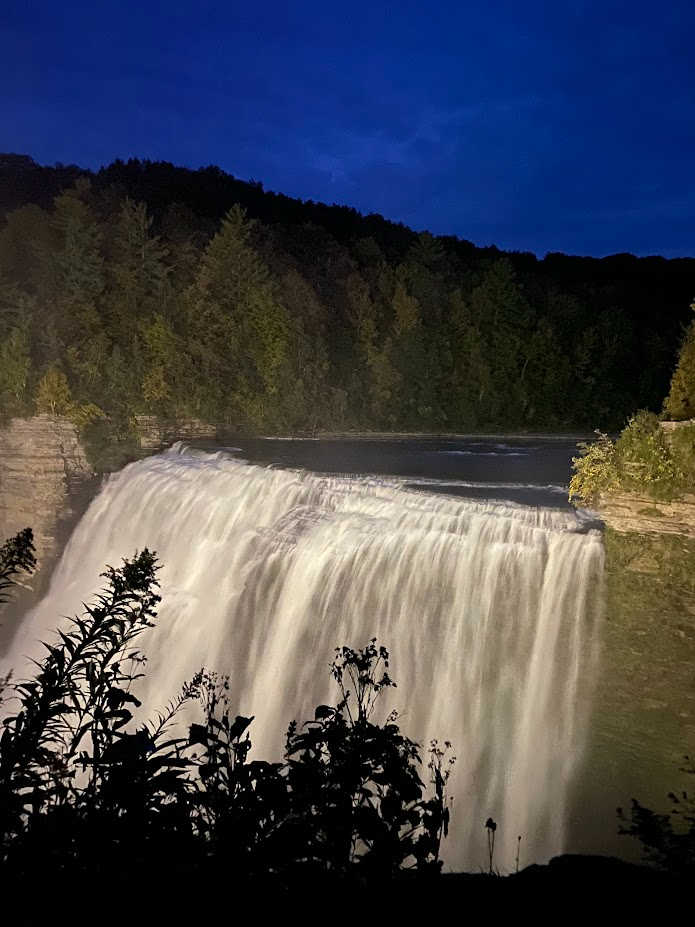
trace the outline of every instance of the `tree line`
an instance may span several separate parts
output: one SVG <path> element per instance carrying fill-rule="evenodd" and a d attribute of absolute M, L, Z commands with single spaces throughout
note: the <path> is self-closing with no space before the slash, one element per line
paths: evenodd
<path fill-rule="evenodd" d="M 666 389 L 687 312 L 695 261 L 621 256 L 601 260 L 499 252 L 450 237 L 436 237 L 342 207 L 300 202 L 232 178 L 215 168 L 192 171 L 161 163 L 117 162 L 94 175 L 73 167 L 42 168 L 24 156 L 0 156 L 0 177 L 10 181 L 0 205 L 6 215 L 0 234 L 0 412 L 4 417 L 43 411 L 67 413 L 111 440 L 127 440 L 134 416 L 144 412 L 170 419 L 196 417 L 242 429 L 272 431 L 364 430 L 462 431 L 466 430 L 619 427 L 633 408 L 657 406 Z"/>

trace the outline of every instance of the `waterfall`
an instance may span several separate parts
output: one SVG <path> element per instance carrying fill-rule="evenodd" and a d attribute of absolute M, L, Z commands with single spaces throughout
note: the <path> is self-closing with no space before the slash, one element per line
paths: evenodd
<path fill-rule="evenodd" d="M 256 717 L 251 729 L 255 755 L 279 760 L 289 720 L 311 718 L 314 706 L 336 700 L 328 668 L 336 645 L 364 646 L 373 635 L 391 651 L 390 671 L 399 686 L 386 692 L 384 710 L 398 709 L 402 730 L 425 747 L 432 737 L 453 742 L 457 759 L 450 783 L 453 823 L 443 854 L 447 868 L 476 870 L 486 863 L 486 836 L 483 824 L 490 815 L 498 822 L 496 862 L 502 872 L 512 870 L 518 834 L 522 836 L 523 863 L 541 862 L 562 851 L 572 779 L 582 755 L 596 664 L 597 617 L 603 557 L 600 533 L 583 531 L 572 512 L 476 501 L 410 490 L 393 478 L 334 476 L 253 466 L 222 453 L 208 454 L 176 446 L 163 454 L 132 464 L 109 478 L 75 530 L 52 579 L 47 596 L 21 624 L 12 643 L 8 662 L 21 674 L 26 656 L 38 656 L 37 641 L 50 639 L 59 616 L 77 613 L 99 588 L 102 569 L 146 546 L 159 555 L 162 599 L 157 624 L 139 640 L 149 659 L 138 692 L 152 715 L 203 665 L 230 675 L 232 709 Z"/>

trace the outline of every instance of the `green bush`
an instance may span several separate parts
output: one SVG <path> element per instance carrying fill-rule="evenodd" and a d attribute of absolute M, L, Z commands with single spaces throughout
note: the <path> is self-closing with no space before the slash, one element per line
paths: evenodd
<path fill-rule="evenodd" d="M 569 491 L 570 502 L 576 500 L 589 504 L 596 502 L 601 494 L 619 488 L 619 478 L 615 446 L 606 433 L 597 432 L 598 438 L 594 443 L 583 442 L 579 444 L 581 455 L 572 459 L 572 464 L 574 472 L 570 482 Z"/>
<path fill-rule="evenodd" d="M 671 381 L 669 393 L 664 402 L 664 411 L 671 419 L 679 421 L 685 420 L 695 417 L 695 321 L 690 324 L 686 334 L 679 355 L 678 362 Z M 695 303 L 690 307 L 695 309 Z"/>
<path fill-rule="evenodd" d="M 656 499 L 669 499 L 675 496 L 682 484 L 683 475 L 676 463 L 663 430 L 656 415 L 647 411 L 643 410 L 630 418 L 627 425 L 620 434 L 615 447 L 620 486 L 629 491 L 643 492 Z"/>
<path fill-rule="evenodd" d="M 681 481 L 684 488 L 691 492 L 695 492 L 695 424 L 688 424 L 677 428 L 671 434 L 669 440 L 670 449 L 676 466 L 681 474 Z"/>
<path fill-rule="evenodd" d="M 109 417 L 102 416 L 93 418 L 80 426 L 80 437 L 90 464 L 96 473 L 106 473 L 118 470 L 139 456 L 141 450 L 137 433 L 131 421 L 124 417 L 113 416 Z"/>
<path fill-rule="evenodd" d="M 668 439 L 655 414 L 643 410 L 632 416 L 614 444 L 606 434 L 599 432 L 596 442 L 580 444 L 581 456 L 572 459 L 573 473 L 569 488 L 569 499 L 589 504 L 596 503 L 602 495 L 617 491 L 640 493 L 657 500 L 666 501 L 676 498 L 684 491 L 692 491 L 695 487 L 695 425 L 679 427 Z"/>

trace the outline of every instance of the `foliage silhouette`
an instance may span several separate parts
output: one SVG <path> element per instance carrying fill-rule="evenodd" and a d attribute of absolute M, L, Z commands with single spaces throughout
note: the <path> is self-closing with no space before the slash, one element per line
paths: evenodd
<path fill-rule="evenodd" d="M 439 866 L 439 845 L 448 828 L 449 813 L 445 798 L 445 787 L 453 757 L 442 763 L 451 745 L 440 751 L 436 742 L 431 743 L 429 768 L 435 793 L 431 798 L 422 797 L 424 787 L 419 775 L 420 757 L 419 746 L 401 733 L 393 711 L 382 726 L 370 721 L 375 705 L 384 689 L 395 685 L 387 674 L 389 652 L 373 638 L 363 650 L 340 647 L 330 669 L 342 695 L 337 706 L 318 705 L 314 719 L 299 728 L 292 723 L 287 735 L 286 756 L 293 819 L 296 824 L 298 841 L 306 847 L 307 859 L 333 870 L 344 871 L 357 862 L 362 870 L 389 876 L 404 866 L 423 870 Z"/>
<path fill-rule="evenodd" d="M 0 606 L 8 601 L 9 595 L 8 591 L 17 581 L 16 577 L 21 573 L 31 574 L 36 566 L 35 550 L 33 540 L 33 533 L 30 528 L 26 528 L 15 536 L 5 541 L 0 548 Z"/>
<path fill-rule="evenodd" d="M 24 573 L 30 575 L 36 567 L 35 549 L 32 529 L 26 528 L 15 536 L 4 542 L 0 548 L 0 608 L 10 600 L 10 588 L 17 584 L 19 574 Z M 0 676 L 0 707 L 2 704 L 4 691 L 11 679 L 11 671 L 4 676 Z"/>
<path fill-rule="evenodd" d="M 488 874 L 493 875 L 493 864 L 495 841 L 495 837 L 497 826 L 496 822 L 490 817 L 486 821 L 484 826 L 485 826 L 487 832 L 488 850 Z"/>
<path fill-rule="evenodd" d="M 641 842 L 646 860 L 660 868 L 680 876 L 695 876 L 695 795 L 684 790 L 679 793 L 671 792 L 668 796 L 674 806 L 670 813 L 662 814 L 645 807 L 633 798 L 628 816 L 622 809 L 618 808 L 618 816 L 621 823 L 619 833 L 634 837 Z M 689 756 L 685 756 L 686 765 L 680 770 L 690 775 L 695 775 L 695 764 Z"/>
<path fill-rule="evenodd" d="M 0 747 L 0 858 L 6 871 L 19 876 L 122 873 L 186 865 L 199 869 L 232 868 L 236 876 L 288 876 L 300 869 L 342 875 L 358 870 L 363 877 L 395 875 L 402 869 L 438 872 L 440 844 L 449 829 L 446 784 L 451 766 L 450 745 L 431 744 L 429 769 L 432 791 L 428 793 L 420 777 L 420 747 L 400 732 L 393 712 L 382 726 L 371 720 L 375 704 L 384 689 L 394 685 L 387 673 L 388 652 L 373 640 L 362 650 L 338 649 L 331 670 L 341 693 L 337 706 L 318 706 L 313 721 L 289 727 L 283 763 L 249 759 L 251 718 L 231 714 L 228 680 L 202 668 L 152 720 L 136 723 L 132 713 L 141 706 L 131 688 L 144 673 L 147 661 L 137 646 L 138 635 L 153 625 L 159 600 L 156 557 L 146 549 L 117 568 L 107 567 L 103 591 L 47 648 L 32 678 L 12 685 L 14 712 L 4 719 Z M 20 566 L 32 562 L 26 533 L 3 547 L 6 585 Z M 197 703 L 202 716 L 182 737 L 180 711 Z"/>

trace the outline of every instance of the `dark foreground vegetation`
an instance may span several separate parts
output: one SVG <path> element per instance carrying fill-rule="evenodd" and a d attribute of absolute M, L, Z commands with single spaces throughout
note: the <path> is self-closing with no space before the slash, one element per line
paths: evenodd
<path fill-rule="evenodd" d="M 318 705 L 313 720 L 288 728 L 283 761 L 275 763 L 249 759 L 251 718 L 233 715 L 224 678 L 202 668 L 152 719 L 134 723 L 133 711 L 141 706 L 130 687 L 147 669 L 136 639 L 153 623 L 158 602 L 155 557 L 146 549 L 117 569 L 107 568 L 103 592 L 55 638 L 30 680 L 0 682 L 4 718 L 0 747 L 0 874 L 6 887 L 2 902 L 17 924 L 74 921 L 75 904 L 90 907 L 89 920 L 133 922 L 205 915 L 215 920 L 233 908 L 239 917 L 249 905 L 277 905 L 339 920 L 353 910 L 426 911 L 433 903 L 480 905 L 561 899 L 566 893 L 587 890 L 628 893 L 627 902 L 659 892 L 679 893 L 695 870 L 695 806 L 687 794 L 673 795 L 678 817 L 658 814 L 634 802 L 630 816 L 621 814 L 622 829 L 643 842 L 655 870 L 597 857 L 563 857 L 501 879 L 494 866 L 495 821 L 487 820 L 490 855 L 486 875 L 441 875 L 439 853 L 449 827 L 448 775 L 454 761 L 449 744 L 432 743 L 425 764 L 419 746 L 400 732 L 395 712 L 380 726 L 370 719 L 383 690 L 395 685 L 388 675 L 388 652 L 373 640 L 363 649 L 338 648 L 331 669 L 339 695 L 335 706 Z M 0 602 L 18 575 L 34 568 L 32 536 L 28 529 L 0 547 Z M 197 705 L 199 718 L 183 730 L 178 714 Z"/>
<path fill-rule="evenodd" d="M 25 156 L 4 155 L 0 161 L 0 413 L 6 416 L 44 411 L 68 413 L 87 431 L 92 447 L 127 446 L 136 414 L 153 414 L 170 419 L 192 416 L 237 428 L 290 431 L 365 429 L 427 431 L 620 427 L 635 408 L 659 408 L 687 320 L 695 260 L 616 256 L 603 259 L 506 253 L 451 237 L 434 237 L 351 209 L 294 200 L 232 177 L 213 167 L 194 171 L 162 163 L 118 161 L 94 174 L 75 167 L 41 167 Z"/>
<path fill-rule="evenodd" d="M 332 878 L 357 873 L 362 880 L 388 879 L 409 868 L 423 875 L 439 872 L 439 846 L 447 832 L 449 816 L 445 790 L 451 762 L 450 745 L 431 744 L 424 770 L 419 746 L 401 733 L 393 712 L 382 726 L 370 720 L 376 702 L 385 688 L 394 685 L 388 674 L 388 652 L 371 640 L 363 650 L 338 649 L 331 667 L 339 694 L 337 706 L 318 705 L 313 720 L 288 728 L 283 762 L 249 760 L 251 718 L 234 715 L 228 703 L 226 679 L 202 668 L 153 719 L 134 725 L 132 711 L 141 705 L 130 688 L 145 669 L 145 657 L 136 649 L 137 637 L 153 623 L 158 601 L 155 557 L 146 550 L 117 569 L 107 569 L 105 588 L 94 603 L 50 644 L 32 680 L 5 683 L 5 717 L 0 745 L 0 850 L 4 873 L 14 879 L 60 878 L 68 883 L 135 876 L 139 871 L 209 874 L 222 868 L 238 879 L 274 878 L 282 886 L 324 873 Z M 31 532 L 25 532 L 2 547 L 0 587 L 33 565 Z M 183 735 L 174 722 L 185 707 L 197 704 L 199 717 Z"/>

